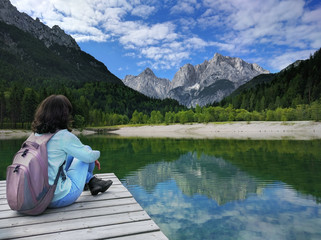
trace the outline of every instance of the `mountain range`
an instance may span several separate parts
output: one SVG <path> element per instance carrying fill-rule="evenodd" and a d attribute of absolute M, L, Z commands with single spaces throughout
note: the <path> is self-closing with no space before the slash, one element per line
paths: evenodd
<path fill-rule="evenodd" d="M 195 66 L 187 64 L 180 68 L 171 81 L 164 78 L 158 78 L 151 69 L 147 68 L 140 74 L 138 76 L 128 75 L 123 79 L 124 84 L 150 97 L 163 99 L 166 98 L 170 98 L 175 99 L 187 107 L 203 106 L 214 102 L 218 102 L 230 94 L 236 89 L 260 74 L 267 74 L 270 72 L 255 64 L 250 64 L 239 58 L 235 58 L 226 56 L 216 53 L 212 59 Z"/>

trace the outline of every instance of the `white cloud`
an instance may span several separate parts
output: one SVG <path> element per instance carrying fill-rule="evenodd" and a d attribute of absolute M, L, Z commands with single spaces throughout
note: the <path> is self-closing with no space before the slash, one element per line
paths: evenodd
<path fill-rule="evenodd" d="M 197 20 L 200 27 L 205 29 L 208 27 L 212 28 L 214 27 L 221 26 L 223 25 L 222 21 L 221 16 L 220 16 L 212 9 L 207 9 Z"/>
<path fill-rule="evenodd" d="M 237 47 L 233 44 L 227 43 L 213 42 L 209 42 L 210 47 L 211 46 L 215 46 L 219 48 L 221 50 L 229 52 L 233 52 L 236 48 Z"/>
<path fill-rule="evenodd" d="M 146 57 L 157 61 L 163 58 L 164 55 L 167 55 L 172 53 L 172 50 L 168 48 L 152 47 L 147 47 L 149 48 L 145 48 L 142 50 L 142 54 L 146 56 Z"/>
<path fill-rule="evenodd" d="M 187 18 L 183 18 L 179 19 L 179 21 L 180 31 L 181 31 L 186 34 L 191 33 L 193 28 L 198 27 L 197 24 L 197 20 L 193 19 L 195 18 L 189 17 L 185 17 Z"/>
<path fill-rule="evenodd" d="M 297 60 L 304 60 L 310 57 L 310 55 L 314 53 L 316 51 L 314 50 L 302 50 L 304 51 L 299 51 L 287 52 L 273 58 L 269 61 L 269 63 L 272 67 L 276 69 L 281 70 L 283 69 Z"/>
<path fill-rule="evenodd" d="M 170 11 L 172 15 L 173 14 L 184 13 L 190 14 L 193 14 L 197 8 L 198 9 L 200 6 L 201 5 L 197 3 L 197 0 L 178 0 L 175 6 L 172 7 Z"/>
<path fill-rule="evenodd" d="M 185 44 L 186 48 L 191 49 L 201 49 L 209 45 L 208 44 L 208 43 L 203 40 L 203 39 L 196 37 L 191 37 L 193 38 L 188 38 L 185 42 Z"/>
<path fill-rule="evenodd" d="M 124 46 L 129 45 L 133 45 L 137 47 L 142 47 L 148 45 L 153 45 L 160 44 L 164 41 L 172 41 L 176 39 L 178 35 L 174 31 L 174 26 L 170 23 L 166 23 L 156 24 L 152 26 L 142 25 L 135 23 L 131 22 L 127 22 L 122 25 L 123 29 L 121 30 L 122 34 L 120 41 Z"/>
<path fill-rule="evenodd" d="M 303 19 L 304 22 L 310 22 L 308 23 L 315 22 L 321 24 L 321 8 L 317 9 L 316 9 L 309 12 L 305 12 L 302 19 Z"/>
<path fill-rule="evenodd" d="M 179 64 L 184 60 L 189 58 L 190 56 L 190 52 L 182 47 L 182 44 L 176 42 L 176 44 L 170 43 L 172 44 L 164 44 L 164 45 L 160 47 L 156 47 L 152 46 L 142 49 L 141 54 L 145 57 L 154 61 L 149 62 L 143 62 L 140 64 L 150 64 L 153 69 L 170 69 L 173 67 L 179 67 Z"/>
<path fill-rule="evenodd" d="M 156 7 L 146 5 L 143 5 L 136 7 L 131 11 L 132 15 L 137 16 L 144 18 L 150 17 L 149 16 L 153 13 L 154 13 L 156 9 L 154 8 Z"/>
<path fill-rule="evenodd" d="M 99 42 L 104 42 L 109 38 L 108 35 L 102 34 L 104 35 L 85 35 L 79 34 L 75 34 L 71 36 L 76 39 L 77 39 L 78 42 L 86 42 L 90 41 Z"/>

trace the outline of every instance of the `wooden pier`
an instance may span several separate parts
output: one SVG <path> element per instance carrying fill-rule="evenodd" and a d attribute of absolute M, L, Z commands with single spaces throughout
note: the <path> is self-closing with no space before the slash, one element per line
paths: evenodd
<path fill-rule="evenodd" d="M 6 199 L 6 181 L 0 181 L 0 239 L 69 239 L 87 239 L 106 239 L 129 240 L 139 240 L 146 239 L 150 240 L 157 239 L 159 240 L 168 239 L 156 224 L 142 208 L 114 174 L 97 174 L 100 178 L 113 180 L 113 184 L 107 192 L 96 196 L 92 196 L 89 191 L 85 191 L 74 204 L 67 207 L 56 209 L 47 209 L 42 215 L 36 216 L 26 216 L 11 210 L 8 205 Z"/>

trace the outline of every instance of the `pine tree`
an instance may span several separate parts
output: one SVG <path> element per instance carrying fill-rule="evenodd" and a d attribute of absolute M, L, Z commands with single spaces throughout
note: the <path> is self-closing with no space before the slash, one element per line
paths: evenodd
<path fill-rule="evenodd" d="M 5 118 L 6 108 L 6 102 L 4 94 L 1 90 L 0 92 L 0 125 L 2 129 L 3 125 L 4 119 Z"/>
<path fill-rule="evenodd" d="M 24 93 L 21 104 L 21 117 L 22 123 L 31 123 L 33 119 L 34 114 L 38 104 L 36 92 L 32 89 L 30 88 L 26 88 L 24 92 Z"/>

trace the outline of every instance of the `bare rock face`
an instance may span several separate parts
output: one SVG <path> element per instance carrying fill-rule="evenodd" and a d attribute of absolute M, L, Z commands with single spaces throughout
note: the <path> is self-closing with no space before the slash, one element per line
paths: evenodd
<path fill-rule="evenodd" d="M 199 76 L 200 81 L 204 87 L 212 84 L 219 80 L 224 79 L 228 80 L 234 83 L 236 88 L 250 80 L 254 77 L 260 74 L 265 73 L 269 73 L 269 72 L 260 67 L 256 64 L 251 64 L 246 62 L 239 58 L 226 57 L 216 53 L 212 59 L 201 64 L 196 66 L 197 72 Z"/>
<path fill-rule="evenodd" d="M 54 26 L 51 28 L 47 26 L 40 22 L 38 18 L 35 20 L 26 14 L 18 11 L 17 8 L 12 5 L 9 0 L 0 0 L 0 21 L 2 21 L 9 25 L 13 25 L 22 30 L 31 34 L 35 37 L 44 42 L 47 47 L 53 46 L 51 45 L 56 44 L 80 50 L 79 46 L 76 42 L 71 36 L 66 34 L 59 26 Z"/>
<path fill-rule="evenodd" d="M 260 74 L 266 74 L 270 72 L 255 64 L 251 64 L 246 62 L 239 58 L 234 58 L 220 55 L 217 52 L 212 59 L 195 66 L 187 64 L 180 68 L 178 72 L 174 76 L 173 81 L 157 78 L 151 70 L 147 69 L 138 76 L 126 76 L 123 82 L 128 86 L 148 96 L 162 99 L 167 97 L 178 100 L 180 103 L 189 107 L 194 107 L 197 105 L 204 106 L 208 104 L 212 104 L 214 101 L 218 102 L 233 92 L 235 89 L 249 81 L 256 76 Z"/>
<path fill-rule="evenodd" d="M 148 68 L 142 72 L 142 73 L 137 76 L 129 75 L 127 75 L 123 81 L 125 85 L 142 93 L 147 96 L 155 98 L 163 99 L 167 97 L 167 92 L 169 91 L 170 87 L 170 82 L 168 79 L 160 78 L 156 77 L 152 70 Z"/>
<path fill-rule="evenodd" d="M 196 84 L 197 82 L 197 77 L 195 69 L 191 64 L 187 64 L 185 65 L 179 69 L 179 71 L 175 74 L 171 84 L 171 88 L 181 87 L 182 86 L 186 87 L 190 87 Z"/>

